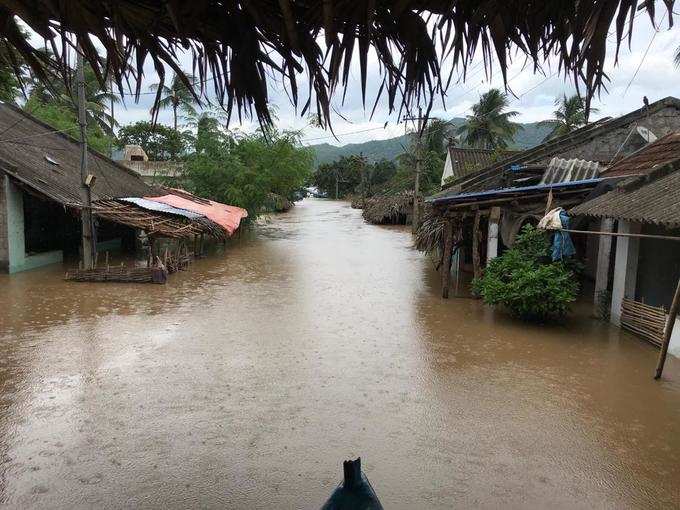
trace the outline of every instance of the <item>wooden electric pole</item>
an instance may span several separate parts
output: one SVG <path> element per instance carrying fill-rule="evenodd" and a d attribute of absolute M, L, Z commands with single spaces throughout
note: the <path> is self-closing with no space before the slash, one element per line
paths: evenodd
<path fill-rule="evenodd" d="M 85 100 L 84 60 L 81 47 L 77 46 L 77 67 L 76 74 L 77 88 L 78 120 L 80 131 L 80 136 L 81 156 L 80 163 L 81 183 L 82 187 L 81 192 L 81 221 L 82 237 L 83 269 L 92 269 L 94 260 L 94 241 L 93 236 L 94 232 L 92 216 L 91 197 L 91 181 L 88 177 L 88 149 L 86 128 L 87 128 Z"/>
<path fill-rule="evenodd" d="M 418 199 L 420 191 L 420 180 L 422 169 L 422 137 L 427 121 L 427 117 L 422 117 L 422 108 L 419 108 L 419 113 L 418 117 L 408 117 L 403 120 L 409 121 L 407 120 L 417 121 L 417 129 L 415 149 L 415 169 L 414 192 L 413 201 L 412 224 L 412 231 L 416 231 L 420 222 L 419 212 L 420 214 Z"/>

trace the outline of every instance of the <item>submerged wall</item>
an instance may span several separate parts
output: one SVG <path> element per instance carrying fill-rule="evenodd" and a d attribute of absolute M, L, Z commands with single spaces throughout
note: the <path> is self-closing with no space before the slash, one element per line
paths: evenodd
<path fill-rule="evenodd" d="M 60 263 L 63 259 L 63 251 L 51 251 L 30 255 L 26 254 L 23 192 L 12 183 L 8 176 L 2 175 L 0 182 L 0 271 L 14 273 L 31 269 L 54 263 Z"/>

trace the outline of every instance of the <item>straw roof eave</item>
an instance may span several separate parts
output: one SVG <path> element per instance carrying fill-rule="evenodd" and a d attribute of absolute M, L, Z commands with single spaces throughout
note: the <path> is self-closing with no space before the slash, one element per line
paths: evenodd
<path fill-rule="evenodd" d="M 52 64 L 44 55 L 26 43 L 15 16 L 48 41 L 62 66 L 70 60 L 69 50 L 78 42 L 103 84 L 110 72 L 121 89 L 131 76 L 139 93 L 145 59 L 150 58 L 162 82 L 166 81 L 165 64 L 181 76 L 199 97 L 206 92 L 208 77 L 220 103 L 230 112 L 249 115 L 253 110 L 262 122 L 270 122 L 267 80 L 276 75 L 284 82 L 294 104 L 303 103 L 302 114 L 315 109 L 324 124 L 329 120 L 332 92 L 349 87 L 350 60 L 359 58 L 361 92 L 365 99 L 369 52 L 374 51 L 381 63 L 382 92 L 390 109 L 409 109 L 419 103 L 427 105 L 446 90 L 451 75 L 442 73 L 442 59 L 448 55 L 451 72 L 465 70 L 479 52 L 489 65 L 493 55 L 504 77 L 512 54 L 519 48 L 538 68 L 550 54 L 557 57 L 561 71 L 583 86 L 588 97 L 601 88 L 610 29 L 619 44 L 630 35 L 638 9 L 645 9 L 653 20 L 657 3 L 664 5 L 670 22 L 674 0 L 640 2 L 636 0 L 604 0 L 597 2 L 497 0 L 406 0 L 399 2 L 328 0 L 291 1 L 253 0 L 248 2 L 208 0 L 187 2 L 159 0 L 98 0 L 17 0 L 0 2 L 0 21 L 3 27 L 0 44 L 19 52 L 39 78 L 46 79 Z M 198 85 L 192 85 L 182 71 L 180 63 L 185 50 L 191 52 Z M 307 84 L 304 97 L 300 98 L 298 82 Z M 100 56 L 97 49 L 104 47 L 104 55 Z"/>

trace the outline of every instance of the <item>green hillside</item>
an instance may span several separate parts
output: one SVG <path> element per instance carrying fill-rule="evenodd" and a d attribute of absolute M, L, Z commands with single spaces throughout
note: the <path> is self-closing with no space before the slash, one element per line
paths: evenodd
<path fill-rule="evenodd" d="M 371 162 L 383 159 L 393 160 L 403 152 L 408 143 L 408 134 L 397 137 L 383 140 L 373 140 L 368 142 L 347 144 L 342 146 L 336 146 L 326 143 L 310 146 L 316 152 L 316 165 L 332 162 L 342 156 L 348 156 L 356 154 L 363 154 Z M 542 126 L 537 123 L 521 124 L 523 129 L 518 132 L 510 148 L 515 149 L 525 149 L 540 144 L 550 131 L 550 126 Z M 454 126 L 459 127 L 465 120 L 461 118 L 456 118 L 452 120 Z"/>

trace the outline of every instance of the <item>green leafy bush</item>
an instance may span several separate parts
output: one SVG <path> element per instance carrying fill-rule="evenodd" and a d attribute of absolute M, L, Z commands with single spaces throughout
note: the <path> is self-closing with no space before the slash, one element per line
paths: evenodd
<path fill-rule="evenodd" d="M 576 299 L 579 288 L 577 278 L 568 265 L 562 262 L 551 262 L 549 257 L 550 249 L 549 241 L 545 233 L 536 229 L 530 225 L 526 225 L 518 235 L 515 245 L 501 256 L 491 261 L 485 270 L 483 276 L 473 281 L 473 290 L 482 297 L 486 304 L 505 306 L 512 314 L 525 320 L 536 321 L 544 321 L 564 316 L 569 310 L 570 304 Z"/>

